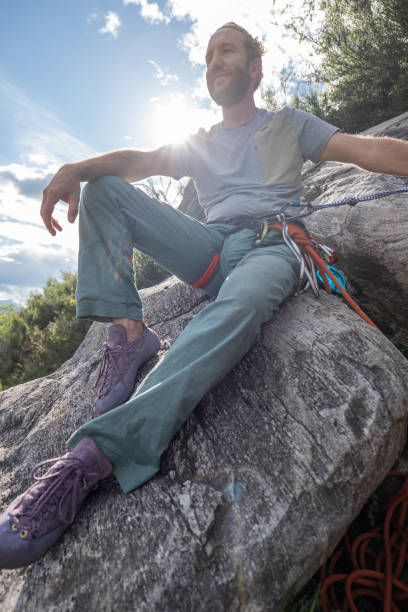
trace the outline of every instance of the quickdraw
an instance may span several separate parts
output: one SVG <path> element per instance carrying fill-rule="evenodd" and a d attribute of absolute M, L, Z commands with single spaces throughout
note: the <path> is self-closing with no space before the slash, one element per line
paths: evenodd
<path fill-rule="evenodd" d="M 351 307 L 369 324 L 373 327 L 377 329 L 377 327 L 374 323 L 362 310 L 354 301 L 327 264 L 321 256 L 315 246 L 316 242 L 309 237 L 304 230 L 299 227 L 292 224 L 287 224 L 284 215 L 279 215 L 280 218 L 278 223 L 270 224 L 268 229 L 280 229 L 285 242 L 295 255 L 300 263 L 301 268 L 299 281 L 302 285 L 302 292 L 310 286 L 317 297 L 320 295 L 316 271 L 318 270 L 324 283 L 324 288 L 328 293 L 332 293 L 332 289 L 329 283 L 330 279 L 337 290 Z M 304 280 L 306 276 L 306 284 L 304 285 Z"/>

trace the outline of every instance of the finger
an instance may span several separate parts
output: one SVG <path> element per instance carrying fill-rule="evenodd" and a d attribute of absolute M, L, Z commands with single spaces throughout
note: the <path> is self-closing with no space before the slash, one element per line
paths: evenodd
<path fill-rule="evenodd" d="M 62 230 L 62 228 L 58 221 L 53 217 L 51 217 L 51 222 L 54 228 L 61 232 Z"/>
<path fill-rule="evenodd" d="M 78 189 L 74 191 L 76 192 L 70 196 L 68 200 L 68 210 L 67 215 L 68 221 L 73 224 L 78 214 L 79 202 L 80 189 L 78 187 Z"/>
<path fill-rule="evenodd" d="M 54 209 L 55 205 L 58 200 L 52 198 L 46 190 L 44 190 L 44 193 L 41 206 L 40 213 L 44 224 L 51 235 L 54 236 L 57 234 L 53 226 L 52 221 L 52 213 Z"/>

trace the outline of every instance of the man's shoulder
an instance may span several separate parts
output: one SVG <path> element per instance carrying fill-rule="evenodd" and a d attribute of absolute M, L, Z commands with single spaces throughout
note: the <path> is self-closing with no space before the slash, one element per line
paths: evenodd
<path fill-rule="evenodd" d="M 210 139 L 210 138 L 215 136 L 222 126 L 222 122 L 218 122 L 207 129 L 202 127 L 200 127 L 198 131 L 193 137 L 204 140 Z"/>

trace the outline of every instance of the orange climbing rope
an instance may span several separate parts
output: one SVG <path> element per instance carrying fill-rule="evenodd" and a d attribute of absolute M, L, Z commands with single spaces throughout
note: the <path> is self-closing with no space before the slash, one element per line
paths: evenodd
<path fill-rule="evenodd" d="M 355 600 L 363 595 L 367 600 L 374 600 L 378 602 L 371 608 L 372 612 L 376 612 L 380 609 L 384 612 L 406 612 L 408 608 L 408 530 L 407 521 L 408 499 L 408 475 L 400 472 L 390 472 L 387 477 L 397 477 L 405 479 L 398 491 L 388 499 L 381 510 L 385 515 L 384 522 L 371 531 L 361 534 L 352 543 L 350 535 L 346 535 L 333 555 L 320 569 L 322 588 L 320 599 L 323 612 L 329 612 L 334 609 L 346 612 L 360 612 Z M 336 573 L 337 565 L 341 565 L 342 573 Z M 343 571 L 348 565 L 348 572 Z M 381 601 L 381 609 L 377 603 Z"/>
<path fill-rule="evenodd" d="M 303 255 L 309 257 L 319 271 L 324 282 L 325 289 L 328 293 L 332 293 L 327 276 L 329 277 L 348 304 L 369 324 L 374 328 L 378 329 L 374 323 L 362 310 L 355 302 L 333 274 L 325 262 L 319 255 L 314 247 L 310 238 L 302 228 L 292 224 L 285 224 L 287 228 L 290 237 L 299 247 Z M 281 223 L 268 224 L 268 229 L 279 229 L 283 231 L 284 225 Z"/>

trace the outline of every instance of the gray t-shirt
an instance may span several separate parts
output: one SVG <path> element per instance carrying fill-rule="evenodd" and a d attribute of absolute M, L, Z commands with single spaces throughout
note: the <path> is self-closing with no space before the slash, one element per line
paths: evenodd
<path fill-rule="evenodd" d="M 230 128 L 224 128 L 221 123 L 213 126 L 208 132 L 203 129 L 179 145 L 169 145 L 169 154 L 174 155 L 179 172 L 174 178 L 192 177 L 198 193 L 200 204 L 204 208 L 208 222 L 231 219 L 242 215 L 261 216 L 265 214 L 281 211 L 285 203 L 300 198 L 302 190 L 301 169 L 305 160 L 318 161 L 329 140 L 338 128 L 308 113 L 284 106 L 279 112 L 270 112 L 264 109 L 258 109 L 255 115 L 248 123 Z M 295 209 L 291 208 L 290 214 L 293 215 Z"/>

